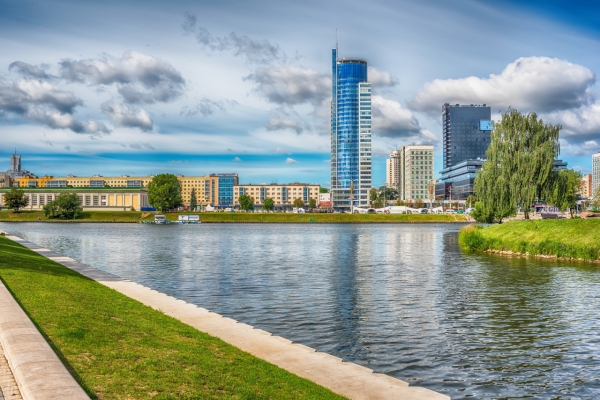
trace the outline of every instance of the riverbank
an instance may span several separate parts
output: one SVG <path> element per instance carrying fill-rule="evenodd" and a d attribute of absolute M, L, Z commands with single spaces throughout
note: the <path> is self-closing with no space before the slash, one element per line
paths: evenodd
<path fill-rule="evenodd" d="M 219 212 L 206 212 L 202 213 L 166 213 L 167 220 L 176 221 L 179 215 L 199 214 L 202 223 L 464 223 L 469 221 L 465 215 L 453 214 L 350 214 L 316 213 L 299 214 L 287 213 L 261 213 Z M 6 211 L 0 211 L 0 222 L 60 222 L 64 223 L 73 222 L 96 222 L 135 223 L 154 220 L 154 213 L 131 211 L 85 211 L 74 220 L 66 220 L 46 219 L 41 211 L 22 211 L 18 213 Z"/>
<path fill-rule="evenodd" d="M 463 250 L 472 251 L 482 251 L 502 254 L 585 261 L 592 262 L 600 262 L 600 220 L 565 219 L 563 220 L 530 220 L 510 221 L 503 224 L 493 225 L 485 228 L 475 225 L 470 225 L 462 228 L 459 234 L 459 245 Z"/>
<path fill-rule="evenodd" d="M 343 398 L 320 386 L 242 351 L 214 337 L 193 328 L 31 251 L 7 238 L 0 237 L 0 278 L 42 333 L 78 382 L 92 398 L 154 398 L 158 399 L 177 398 L 312 398 L 339 399 Z"/>

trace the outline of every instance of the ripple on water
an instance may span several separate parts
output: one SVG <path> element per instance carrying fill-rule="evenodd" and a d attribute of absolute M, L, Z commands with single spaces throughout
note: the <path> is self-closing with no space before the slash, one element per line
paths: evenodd
<path fill-rule="evenodd" d="M 459 398 L 600 398 L 600 316 L 600 267 L 460 253 L 457 247 L 457 225 L 230 225 L 168 226 L 89 224 L 0 224 L 1 229 L 94 266 L 251 325 L 407 381 Z"/>

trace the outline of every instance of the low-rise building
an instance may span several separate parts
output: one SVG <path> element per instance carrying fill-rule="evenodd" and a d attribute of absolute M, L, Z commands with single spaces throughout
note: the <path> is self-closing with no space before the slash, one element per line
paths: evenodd
<path fill-rule="evenodd" d="M 265 198 L 271 198 L 274 200 L 275 208 L 279 210 L 284 210 L 292 208 L 295 199 L 299 198 L 303 200 L 306 206 L 312 197 L 318 204 L 319 199 L 320 185 L 317 184 L 295 183 L 288 184 L 257 184 L 235 185 L 233 189 L 234 193 L 234 205 L 239 206 L 239 196 L 244 195 L 250 195 L 254 200 L 255 209 L 262 208 Z"/>
<path fill-rule="evenodd" d="M 138 211 L 147 208 L 151 207 L 148 203 L 147 193 L 145 189 L 139 188 L 110 188 L 106 187 L 96 188 L 85 187 L 79 188 L 55 187 L 26 187 L 22 189 L 29 201 L 25 210 L 41 210 L 45 205 L 54 200 L 62 193 L 76 193 L 79 199 L 80 204 L 84 210 L 115 211 L 127 211 L 133 209 Z M 0 206 L 4 206 L 3 198 L 5 193 L 11 190 L 10 188 L 0 188 Z"/>
<path fill-rule="evenodd" d="M 196 176 L 189 176 L 177 175 L 182 191 L 182 200 L 185 206 L 190 205 L 192 190 L 195 191 L 197 205 L 209 205 L 221 207 L 233 206 L 233 186 L 239 183 L 238 175 L 234 173 L 225 173 Z M 89 177 L 82 177 L 71 175 L 64 177 L 56 177 L 48 175 L 40 178 L 32 176 L 23 176 L 14 180 L 20 188 L 26 188 L 147 188 L 155 175 L 141 176 L 131 176 L 127 175 L 115 176 L 108 176 L 96 175 Z"/>

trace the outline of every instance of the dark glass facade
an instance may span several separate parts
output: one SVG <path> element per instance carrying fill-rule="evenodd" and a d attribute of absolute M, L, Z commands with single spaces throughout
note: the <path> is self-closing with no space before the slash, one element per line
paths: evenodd
<path fill-rule="evenodd" d="M 331 152 L 331 179 L 333 199 L 333 207 L 338 208 L 350 207 L 351 203 L 357 206 L 368 206 L 368 194 L 371 184 L 371 88 L 367 74 L 367 62 L 361 59 L 351 58 L 337 59 L 337 49 L 332 49 L 332 56 Z"/>
<path fill-rule="evenodd" d="M 443 147 L 443 164 L 444 170 L 464 161 L 471 160 L 484 159 L 486 150 L 490 142 L 491 130 L 481 130 L 482 127 L 488 129 L 488 126 L 482 126 L 481 121 L 491 121 L 491 107 L 485 105 L 455 105 L 443 104 L 442 109 Z"/>

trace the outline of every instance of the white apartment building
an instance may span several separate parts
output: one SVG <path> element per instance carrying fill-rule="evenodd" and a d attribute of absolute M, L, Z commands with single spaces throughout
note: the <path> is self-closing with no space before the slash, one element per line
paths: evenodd
<path fill-rule="evenodd" d="M 390 183 L 399 190 L 400 199 L 407 201 L 414 201 L 418 199 L 427 202 L 434 199 L 435 195 L 434 184 L 434 150 L 433 145 L 407 145 L 392 153 L 392 157 L 388 160 L 392 171 L 390 175 Z M 400 154 L 396 161 L 395 153 Z M 395 162 L 398 162 L 398 167 L 393 166 Z"/>
<path fill-rule="evenodd" d="M 593 197 L 600 189 L 600 151 L 592 156 L 592 193 L 590 197 Z"/>
<path fill-rule="evenodd" d="M 386 160 L 386 186 L 389 188 L 400 189 L 401 183 L 401 150 L 395 150 L 390 154 L 390 158 Z"/>

